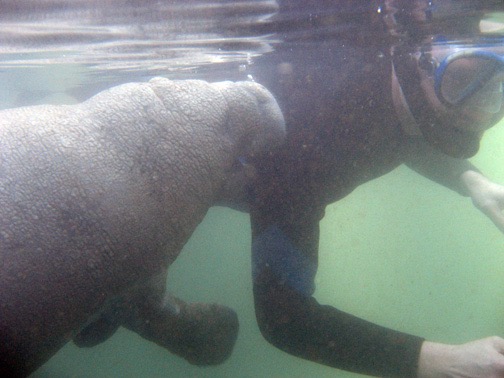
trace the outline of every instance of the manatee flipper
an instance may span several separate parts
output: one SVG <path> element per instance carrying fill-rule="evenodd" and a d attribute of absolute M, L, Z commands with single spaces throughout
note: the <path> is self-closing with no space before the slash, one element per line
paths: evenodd
<path fill-rule="evenodd" d="M 195 365 L 214 365 L 222 363 L 230 356 L 238 335 L 238 318 L 235 312 L 228 307 L 216 304 L 196 303 L 188 304 L 166 293 L 159 306 L 151 302 L 138 308 L 123 325 L 148 340 L 152 341 L 178 355 Z"/>
<path fill-rule="evenodd" d="M 154 342 L 195 365 L 215 365 L 223 362 L 229 357 L 236 341 L 239 327 L 236 313 L 230 308 L 217 304 L 195 303 L 188 304 L 166 292 L 166 270 L 145 284 L 130 290 L 126 296 L 115 299 L 101 315 L 81 330 L 74 338 L 74 343 L 80 347 L 91 347 L 100 343 L 112 336 L 119 326 L 123 326 L 150 341 Z"/>
<path fill-rule="evenodd" d="M 86 347 L 93 347 L 105 341 L 113 335 L 120 326 L 120 320 L 113 318 L 112 314 L 106 313 L 101 315 L 98 319 L 88 325 L 79 332 L 73 339 L 74 344 L 81 348 Z"/>

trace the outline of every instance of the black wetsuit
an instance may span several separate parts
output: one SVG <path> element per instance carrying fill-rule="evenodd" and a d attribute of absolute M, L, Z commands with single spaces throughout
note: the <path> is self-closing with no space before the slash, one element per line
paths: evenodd
<path fill-rule="evenodd" d="M 272 344 L 291 354 L 334 367 L 369 375 L 412 377 L 416 375 L 419 352 L 423 339 L 381 327 L 317 302 L 313 297 L 319 238 L 319 222 L 324 214 L 325 206 L 344 197 L 359 185 L 382 175 L 405 163 L 422 174 L 464 195 L 459 178 L 461 173 L 474 167 L 464 160 L 453 159 L 429 147 L 421 137 L 410 137 L 403 132 L 394 109 L 391 94 L 391 68 L 390 46 L 383 23 L 373 1 L 367 2 L 354 14 L 356 1 L 325 2 L 330 9 L 317 14 L 318 3 L 305 3 L 304 8 L 316 5 L 308 17 L 301 18 L 294 2 L 288 2 L 298 21 L 300 31 L 285 33 L 284 42 L 276 51 L 254 65 L 254 77 L 274 93 L 284 113 L 288 130 L 287 142 L 282 148 L 257 161 L 259 176 L 252 193 L 253 263 L 254 292 L 257 318 L 262 333 Z M 279 25 L 289 25 L 284 19 Z"/>

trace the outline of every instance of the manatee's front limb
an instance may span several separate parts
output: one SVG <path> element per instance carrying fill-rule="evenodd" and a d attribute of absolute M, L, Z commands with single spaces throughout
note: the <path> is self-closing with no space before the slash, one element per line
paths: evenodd
<path fill-rule="evenodd" d="M 114 310 L 103 314 L 96 320 L 85 327 L 73 338 L 73 342 L 79 347 L 93 347 L 105 341 L 115 333 L 121 324 L 121 319 L 115 316 Z"/>
<path fill-rule="evenodd" d="M 121 325 L 135 332 L 147 340 L 152 341 L 196 365 L 213 365 L 221 363 L 230 356 L 238 334 L 238 319 L 236 313 L 230 308 L 217 304 L 195 303 L 186 303 L 165 291 L 166 272 L 151 280 L 148 285 L 138 288 L 131 292 L 124 298 L 113 303 L 108 310 L 101 314 L 99 318 L 82 329 L 74 338 L 74 343 L 80 347 L 92 347 L 104 341 L 114 334 L 117 329 Z"/>
<path fill-rule="evenodd" d="M 236 341 L 238 332 L 238 319 L 236 313 L 230 308 L 217 304 L 195 303 L 188 304 L 166 293 L 166 295 L 160 304 L 148 303 L 137 307 L 123 325 L 148 340 L 152 341 L 161 346 L 182 357 L 192 364 L 199 365 L 213 365 L 222 363 L 229 357 Z"/>

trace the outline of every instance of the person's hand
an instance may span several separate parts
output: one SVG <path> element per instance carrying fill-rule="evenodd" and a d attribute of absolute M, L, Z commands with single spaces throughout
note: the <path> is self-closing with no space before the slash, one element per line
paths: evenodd
<path fill-rule="evenodd" d="M 504 186 L 494 183 L 480 173 L 470 170 L 465 172 L 461 175 L 461 179 L 466 187 L 474 205 L 490 218 L 495 225 L 504 233 Z"/>
<path fill-rule="evenodd" d="M 436 343 L 425 341 L 422 345 L 419 361 L 418 372 L 418 378 L 500 378 L 504 377 L 504 339 L 497 337 L 491 337 L 459 345 L 449 345 Z"/>

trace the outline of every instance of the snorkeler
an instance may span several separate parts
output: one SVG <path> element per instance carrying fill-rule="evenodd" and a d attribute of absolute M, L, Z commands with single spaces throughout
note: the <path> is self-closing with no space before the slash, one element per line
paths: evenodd
<path fill-rule="evenodd" d="M 285 41 L 274 53 L 254 63 L 254 77 L 274 93 L 284 113 L 288 134 L 284 147 L 257 160 L 257 180 L 251 194 L 250 207 L 253 232 L 252 248 L 254 293 L 257 319 L 262 333 L 269 342 L 290 354 L 333 367 L 368 375 L 404 377 L 504 377 L 504 339 L 492 337 L 457 346 L 434 343 L 415 336 L 378 326 L 332 307 L 319 304 L 313 296 L 318 255 L 319 221 L 323 218 L 325 206 L 346 196 L 359 185 L 389 172 L 404 163 L 424 176 L 468 197 L 504 232 L 504 187 L 490 181 L 465 159 L 477 153 L 483 132 L 503 118 L 504 45 L 502 37 L 494 39 L 481 37 L 478 21 L 488 12 L 504 11 L 503 1 L 448 1 L 402 0 L 357 2 L 353 1 L 331 1 L 309 2 L 290 0 L 282 2 L 277 25 L 290 23 L 289 15 L 309 15 L 299 23 L 299 31 L 292 35 L 284 34 Z M 465 17 L 457 19 L 457 11 Z"/>

